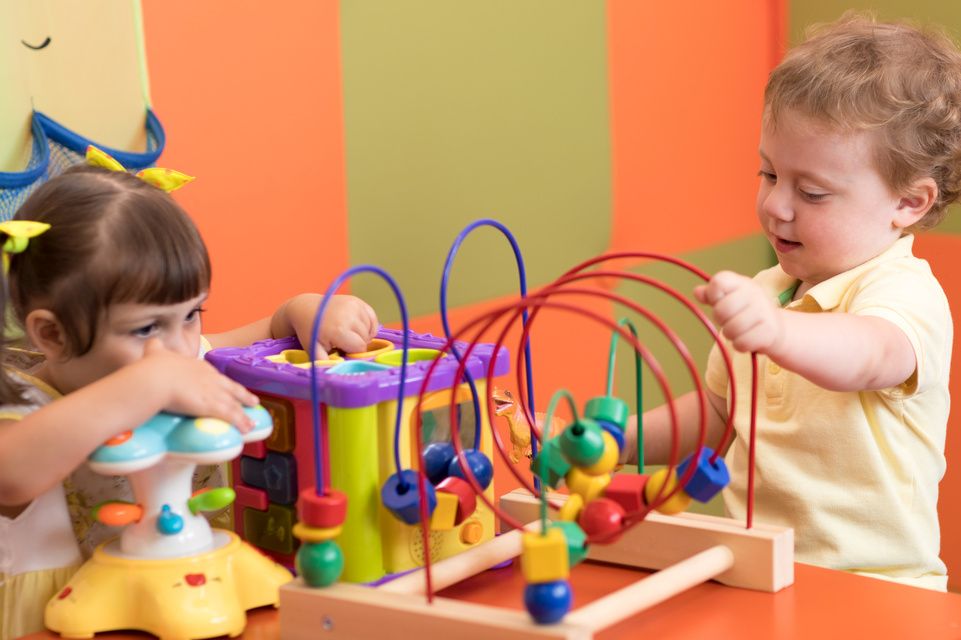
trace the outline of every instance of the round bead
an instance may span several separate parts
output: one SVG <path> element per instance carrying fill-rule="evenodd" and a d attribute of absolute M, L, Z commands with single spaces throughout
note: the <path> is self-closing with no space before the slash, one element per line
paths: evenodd
<path fill-rule="evenodd" d="M 707 447 L 702 447 L 700 455 L 697 460 L 695 471 L 684 487 L 684 491 L 693 498 L 701 502 L 708 502 L 731 481 L 724 459 L 720 457 L 712 464 L 709 459 L 714 455 L 714 451 Z M 677 468 L 677 477 L 682 479 L 688 467 L 692 464 L 694 454 L 690 454 Z"/>
<path fill-rule="evenodd" d="M 659 505 L 655 503 L 659 493 L 666 497 L 672 491 L 677 484 L 677 477 L 674 471 L 667 468 L 662 468 L 650 476 L 644 489 L 646 502 L 660 512 L 669 515 L 684 511 L 690 505 L 691 497 L 683 490 L 678 491 L 668 500 Z M 664 486 L 663 491 L 660 489 Z"/>
<path fill-rule="evenodd" d="M 630 413 L 629 408 L 626 402 L 619 398 L 611 396 L 601 396 L 590 399 L 586 404 L 584 411 L 584 416 L 599 422 L 604 421 L 612 425 L 617 427 L 622 431 L 624 430 Z"/>
<path fill-rule="evenodd" d="M 565 477 L 565 482 L 570 492 L 579 494 L 586 503 L 600 496 L 611 480 L 611 475 L 607 474 L 594 476 L 589 475 L 583 472 L 580 468 L 574 467 L 569 471 Z"/>
<path fill-rule="evenodd" d="M 324 495 L 317 495 L 316 487 L 308 487 L 300 492 L 297 506 L 298 520 L 311 527 L 320 528 L 328 528 L 342 525 L 346 517 L 347 503 L 347 498 L 345 494 L 332 488 L 327 488 Z"/>
<path fill-rule="evenodd" d="M 455 476 L 450 476 L 441 482 L 436 488 L 437 492 L 451 493 L 457 496 L 458 502 L 457 514 L 454 523 L 455 526 L 459 525 L 472 515 L 476 509 L 477 498 L 472 488 L 467 481 Z"/>
<path fill-rule="evenodd" d="M 401 472 L 392 474 L 381 489 L 381 497 L 384 507 L 391 511 L 395 517 L 408 524 L 416 524 L 420 522 L 419 478 L 421 474 L 413 470 L 408 469 Z M 428 518 L 432 515 L 437 503 L 434 486 L 427 482 L 425 486 L 427 498 Z"/>
<path fill-rule="evenodd" d="M 594 421 L 586 417 L 569 425 L 560 435 L 560 446 L 566 458 L 574 465 L 584 467 L 592 465 L 602 457 L 604 450 L 604 441 L 602 437 L 603 429 Z"/>
<path fill-rule="evenodd" d="M 453 445 L 449 442 L 439 442 L 429 444 L 423 451 L 424 465 L 425 473 L 432 484 L 436 485 L 448 477 L 450 464 L 455 458 L 456 453 Z"/>
<path fill-rule="evenodd" d="M 340 547 L 332 539 L 318 543 L 307 542 L 301 545 L 297 552 L 295 559 L 296 570 L 304 580 L 306 584 L 312 587 L 326 587 L 336 582 L 341 575 L 344 565 L 344 559 Z"/>
<path fill-rule="evenodd" d="M 552 582 L 529 584 L 525 587 L 524 596 L 525 607 L 533 619 L 540 624 L 550 624 L 562 620 L 572 606 L 572 590 L 568 580 L 557 580 Z"/>
<path fill-rule="evenodd" d="M 584 499 L 578 493 L 571 493 L 558 512 L 558 519 L 562 521 L 576 521 L 584 505 Z"/>
<path fill-rule="evenodd" d="M 551 528 L 557 528 L 563 531 L 567 544 L 568 552 L 569 566 L 573 566 L 583 560 L 586 556 L 588 551 L 587 536 L 583 530 L 576 522 L 570 521 L 561 521 L 550 524 Z"/>
<path fill-rule="evenodd" d="M 601 435 L 604 443 L 604 448 L 601 457 L 594 463 L 590 465 L 581 467 L 581 470 L 588 475 L 597 476 L 610 473 L 618 463 L 619 455 L 619 448 L 614 437 L 605 431 L 601 431 Z"/>
<path fill-rule="evenodd" d="M 625 512 L 619 504 L 607 498 L 599 498 L 588 502 L 585 506 L 578 519 L 578 524 L 589 537 L 599 539 L 599 543 L 604 544 L 615 542 L 619 538 L 622 529 Z"/>
<path fill-rule="evenodd" d="M 482 489 L 486 489 L 490 484 L 493 478 L 493 469 L 491 461 L 481 452 L 475 449 L 466 449 L 463 453 L 470 471 Z M 455 456 L 451 462 L 448 469 L 448 475 L 466 479 L 465 473 L 461 467 L 459 458 Z"/>

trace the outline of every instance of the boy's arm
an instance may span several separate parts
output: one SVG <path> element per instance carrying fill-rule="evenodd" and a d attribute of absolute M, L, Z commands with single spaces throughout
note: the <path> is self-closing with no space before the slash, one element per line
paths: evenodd
<path fill-rule="evenodd" d="M 695 290 L 696 297 L 703 303 L 712 305 L 716 322 L 736 349 L 743 352 L 755 351 L 767 355 L 771 360 L 828 390 L 839 391 L 879 390 L 897 386 L 910 378 L 917 365 L 914 349 L 909 339 L 899 327 L 884 318 L 843 313 L 817 314 L 780 309 L 752 279 L 730 272 L 718 272 L 708 284 Z"/>
<path fill-rule="evenodd" d="M 643 416 L 644 454 L 646 464 L 668 464 L 673 436 L 669 405 L 665 404 L 645 412 Z M 699 434 L 700 412 L 698 396 L 694 390 L 674 400 L 674 405 L 678 423 L 679 441 L 679 462 L 687 455 L 694 452 Z M 724 432 L 728 413 L 725 399 L 705 389 L 708 401 L 705 411 L 707 421 L 704 445 L 715 448 Z M 621 457 L 621 463 L 637 464 L 637 416 L 632 414 L 629 418 L 625 431 L 625 447 Z"/>
<path fill-rule="evenodd" d="M 213 348 L 247 346 L 258 340 L 296 335 L 302 346 L 309 342 L 314 318 L 323 296 L 309 293 L 295 296 L 284 302 L 271 317 L 262 319 L 226 332 L 206 336 Z M 350 353 L 365 351 L 368 343 L 377 334 L 378 324 L 376 315 L 370 306 L 355 296 L 334 295 L 325 309 L 325 317 L 319 332 L 317 354 L 319 359 L 326 359 L 329 348 L 338 347 Z"/>

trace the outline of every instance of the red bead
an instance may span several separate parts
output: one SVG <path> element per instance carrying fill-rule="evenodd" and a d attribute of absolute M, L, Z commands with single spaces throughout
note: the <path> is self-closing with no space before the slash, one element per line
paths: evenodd
<path fill-rule="evenodd" d="M 455 521 L 455 526 L 460 524 L 474 513 L 476 509 L 476 495 L 468 482 L 464 479 L 454 476 L 449 476 L 437 485 L 436 489 L 438 493 L 442 492 L 449 493 L 456 495 L 458 499 L 458 504 L 457 515 Z"/>
<path fill-rule="evenodd" d="M 619 504 L 627 514 L 637 513 L 645 508 L 644 488 L 648 479 L 648 475 L 641 475 L 625 473 L 614 474 L 611 481 L 604 490 L 603 496 Z"/>
<path fill-rule="evenodd" d="M 603 544 L 614 542 L 620 537 L 625 511 L 618 503 L 606 498 L 598 498 L 587 503 L 578 519 L 578 523 L 584 531 L 591 539 Z"/>
<path fill-rule="evenodd" d="M 345 494 L 334 489 L 327 489 L 324 495 L 318 497 L 315 486 L 300 491 L 297 509 L 299 521 L 303 522 L 307 526 L 315 528 L 328 528 L 342 525 L 346 517 L 347 499 Z"/>

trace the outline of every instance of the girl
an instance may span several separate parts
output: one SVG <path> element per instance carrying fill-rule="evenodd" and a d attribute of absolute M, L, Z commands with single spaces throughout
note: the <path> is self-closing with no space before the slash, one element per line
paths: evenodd
<path fill-rule="evenodd" d="M 161 410 L 223 419 L 245 430 L 251 427 L 242 407 L 257 404 L 257 397 L 218 372 L 200 357 L 209 347 L 242 346 L 255 340 L 297 334 L 306 345 L 320 296 L 306 293 L 286 301 L 273 316 L 222 334 L 201 337 L 201 315 L 212 275 L 205 245 L 188 216 L 167 193 L 128 173 L 80 165 L 42 185 L 21 207 L 15 218 L 49 224 L 49 229 L 29 241 L 13 237 L 4 246 L 9 302 L 30 343 L 40 352 L 32 362 L 25 352 L 5 348 L 7 365 L 0 375 L 0 640 L 42 629 L 45 602 L 58 591 L 82 561 L 79 542 L 88 550 L 100 542 L 99 531 L 79 519 L 79 508 L 72 523 L 65 498 L 64 480 L 75 505 L 89 506 L 98 491 L 93 482 L 107 483 L 109 496 L 117 499 L 116 480 L 83 472 L 85 458 L 103 442 L 142 423 Z M 373 309 L 353 296 L 337 296 L 329 303 L 319 341 L 320 347 L 362 352 L 378 328 Z"/>

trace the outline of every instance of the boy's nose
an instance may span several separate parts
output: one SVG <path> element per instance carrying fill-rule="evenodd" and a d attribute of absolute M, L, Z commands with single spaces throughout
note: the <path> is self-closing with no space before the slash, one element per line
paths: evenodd
<path fill-rule="evenodd" d="M 770 217 L 785 221 L 790 221 L 794 218 L 791 199 L 785 189 L 779 189 L 776 184 L 767 194 L 762 203 L 762 209 L 765 214 Z"/>
<path fill-rule="evenodd" d="M 186 336 L 179 333 L 174 332 L 164 336 L 162 342 L 165 349 L 183 355 L 191 356 L 196 354 L 191 352 L 190 343 Z"/>

